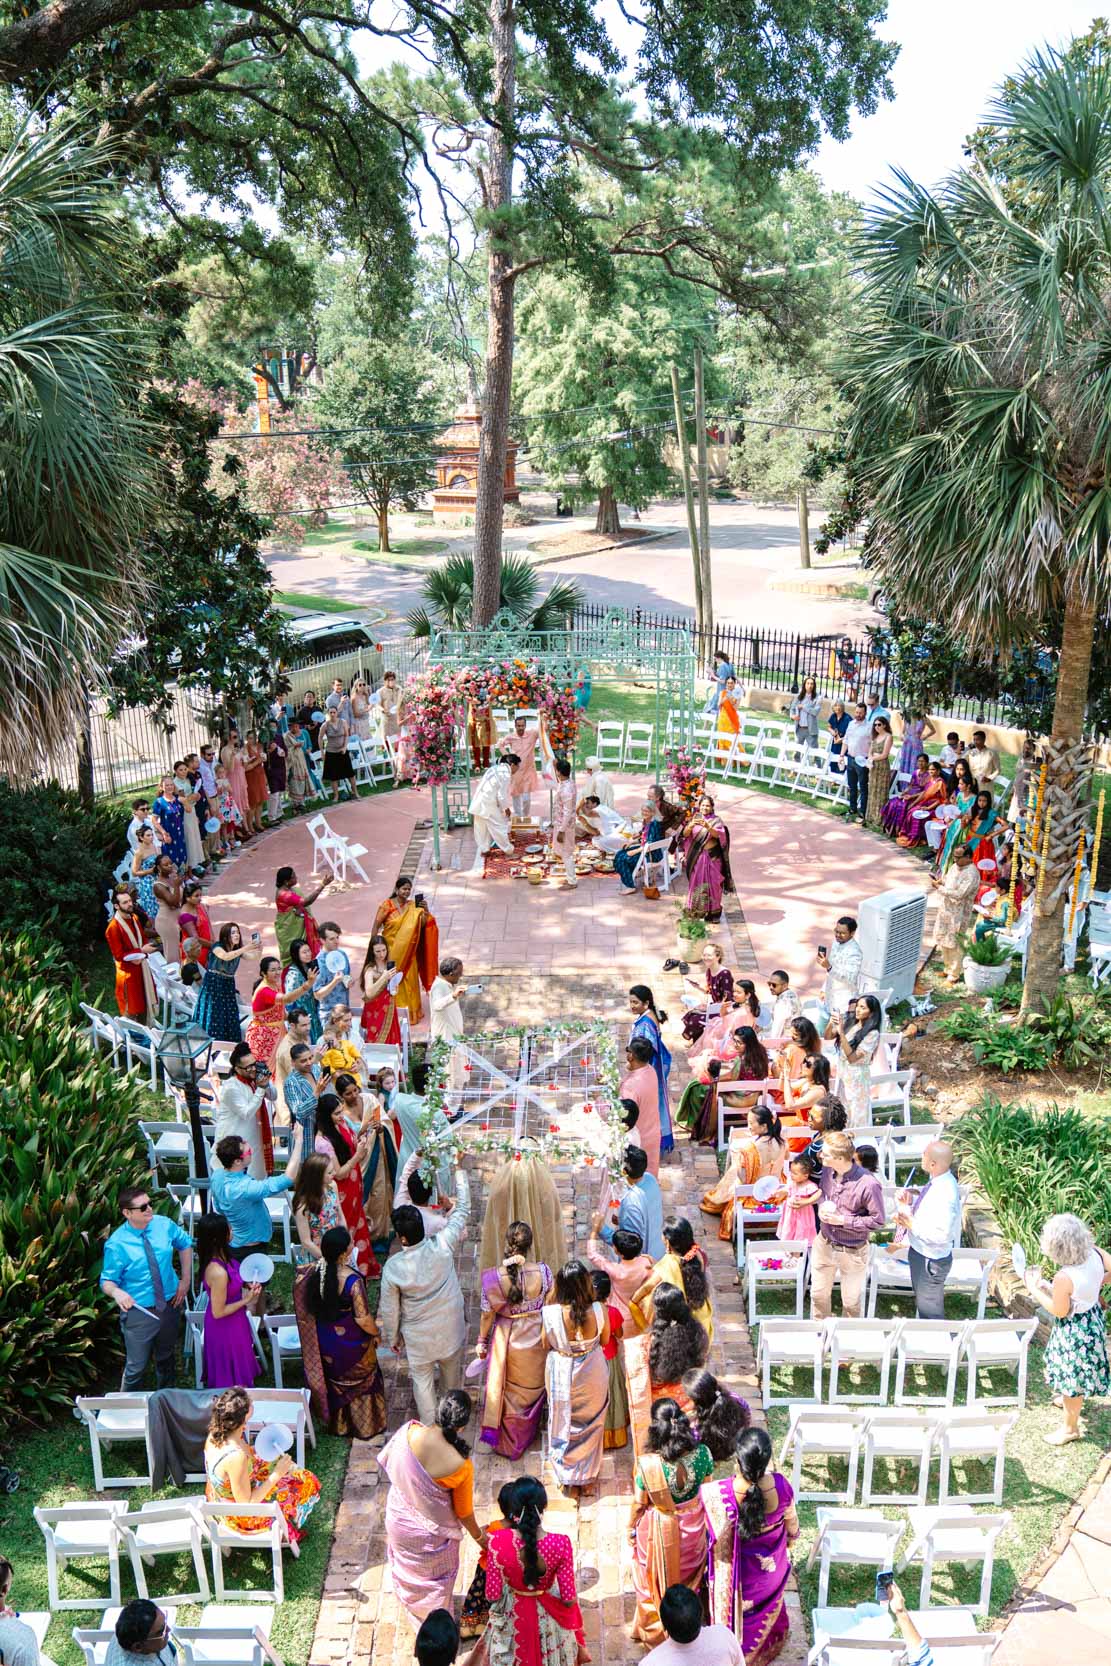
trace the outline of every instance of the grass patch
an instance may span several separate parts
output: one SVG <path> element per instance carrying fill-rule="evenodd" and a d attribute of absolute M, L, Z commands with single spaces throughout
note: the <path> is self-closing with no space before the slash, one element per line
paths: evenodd
<path fill-rule="evenodd" d="M 364 611 L 360 604 L 348 603 L 333 597 L 310 592 L 288 591 L 274 591 L 274 600 L 282 606 L 292 608 L 343 615 Z"/>
<path fill-rule="evenodd" d="M 353 551 L 363 556 L 380 557 L 387 561 L 394 557 L 410 555 L 435 555 L 447 548 L 447 540 L 433 540 L 421 538 L 401 538 L 392 539 L 389 551 L 381 551 L 377 539 L 355 539 L 352 544 Z"/>
<path fill-rule="evenodd" d="M 1063 1518 L 1087 1484 L 1111 1440 L 1111 1405 L 1093 1400 L 1085 1407 L 1086 1438 L 1061 1449 L 1046 1448 L 1042 1438 L 1060 1421 L 1043 1374 L 1043 1349 L 1036 1343 L 1031 1347 L 1026 1405 L 1008 1442 L 1002 1507 L 1013 1513 L 1011 1522 L 998 1541 L 990 1605 L 992 1617 L 1000 1613 L 1035 1560 L 1045 1551 Z M 971 1605 L 979 1596 L 980 1568 L 939 1563 L 934 1575 L 931 1604 Z M 816 1536 L 818 1504 L 806 1502 L 799 1505 L 801 1535 L 793 1556 L 804 1612 L 808 1616 L 817 1599 L 818 1568 L 807 1571 L 805 1564 Z M 873 1574 L 868 1568 L 832 1568 L 828 1603 L 848 1607 L 872 1598 Z M 803 1484 L 828 1490 L 845 1482 L 845 1464 L 838 1459 L 808 1458 Z M 876 1475 L 880 1490 L 912 1491 L 918 1466 L 890 1466 Z M 977 1461 L 956 1469 L 959 1480 L 969 1491 L 988 1491 L 992 1484 L 987 1465 Z M 790 1419 L 786 1408 L 772 1408 L 768 1415 L 769 1431 L 779 1453 Z M 916 1565 L 898 1576 L 910 1608 L 919 1608 L 920 1570 Z M 961 1319 L 976 1316 L 971 1298 L 953 1294 L 946 1298 L 947 1315 Z M 877 1374 L 866 1368 L 853 1368 L 849 1375 L 862 1393 L 873 1387 Z M 760 1298 L 767 1311 L 791 1312 L 790 1298 L 776 1299 L 767 1291 Z M 933 1505 L 938 1497 L 938 1459 L 934 1457 L 927 1499 Z M 812 1373 L 802 1373 L 795 1381 L 801 1397 L 812 1393 Z M 890 1519 L 905 1518 L 905 1506 L 872 1506 Z M 904 1316 L 911 1311 L 909 1301 L 886 1303 L 881 1297 L 881 1307 Z M 776 1393 L 788 1393 L 789 1374 L 780 1371 L 773 1379 Z M 964 1404 L 965 1380 L 963 1371 L 958 1375 L 956 1403 Z M 999 1372 L 995 1378 L 1000 1393 L 1015 1379 Z M 973 1506 L 977 1513 L 990 1513 L 991 1505 Z M 988 1317 L 1001 1316 L 989 1303 Z M 932 1381 L 928 1391 L 938 1392 Z"/>

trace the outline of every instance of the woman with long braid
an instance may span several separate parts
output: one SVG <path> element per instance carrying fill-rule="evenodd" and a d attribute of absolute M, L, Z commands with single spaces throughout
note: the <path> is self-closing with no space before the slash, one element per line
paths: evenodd
<path fill-rule="evenodd" d="M 577 1599 L 572 1544 L 566 1535 L 541 1531 L 548 1495 L 538 1479 L 526 1475 L 515 1482 L 508 1504 L 508 1525 L 490 1534 L 486 1578 L 486 1594 L 492 1605 L 481 1653 L 500 1666 L 573 1666 L 591 1659 L 586 1649 L 582 1616 Z"/>
<path fill-rule="evenodd" d="M 533 1230 L 525 1221 L 513 1221 L 507 1230 L 501 1264 L 484 1272 L 481 1281 L 481 1314 L 476 1355 L 487 1362 L 485 1403 L 481 1419 L 481 1439 L 501 1456 L 519 1459 L 535 1439 L 546 1398 L 542 1311 L 553 1284 L 552 1273 L 546 1264 L 532 1260 Z"/>

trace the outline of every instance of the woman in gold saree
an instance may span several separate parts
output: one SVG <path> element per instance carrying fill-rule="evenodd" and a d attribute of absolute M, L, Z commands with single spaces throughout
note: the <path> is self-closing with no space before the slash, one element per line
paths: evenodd
<path fill-rule="evenodd" d="M 476 1354 L 487 1361 L 485 1402 L 481 1420 L 481 1440 L 503 1457 L 519 1459 L 535 1439 L 546 1400 L 545 1375 L 546 1358 L 541 1311 L 552 1287 L 552 1273 L 546 1264 L 532 1260 L 533 1233 L 527 1222 L 513 1221 L 506 1234 L 504 1259 L 499 1267 L 487 1269 L 481 1276 L 481 1314 Z"/>
<path fill-rule="evenodd" d="M 402 981 L 396 993 L 396 1007 L 405 1009 L 414 1024 L 422 1017 L 422 988 L 428 989 L 437 974 L 439 957 L 438 930 L 435 920 L 426 908 L 412 898 L 412 879 L 399 876 L 391 896 L 378 905 L 371 936 L 381 935 L 386 941 L 389 957 L 402 975 Z"/>
<path fill-rule="evenodd" d="M 636 1610 L 632 1633 L 634 1639 L 651 1647 L 665 1640 L 659 1613 L 660 1602 L 669 1585 L 682 1584 L 698 1592 L 704 1579 L 707 1554 L 706 1519 L 700 1486 L 713 1475 L 714 1461 L 707 1447 L 696 1440 L 689 1420 L 674 1400 L 662 1399 L 654 1404 L 645 1450 L 639 1458 L 634 1474 L 634 1491 L 628 1531 L 633 1547 L 633 1581 L 636 1594 Z"/>

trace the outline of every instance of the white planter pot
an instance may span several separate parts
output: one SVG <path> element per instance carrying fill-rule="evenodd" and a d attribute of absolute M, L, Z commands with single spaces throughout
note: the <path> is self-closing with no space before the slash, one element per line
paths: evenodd
<path fill-rule="evenodd" d="M 1009 963 L 999 966 L 984 966 L 976 963 L 966 956 L 962 963 L 963 976 L 966 986 L 971 992 L 981 993 L 996 989 L 1002 986 L 1008 976 L 1010 968 Z"/>
<path fill-rule="evenodd" d="M 702 949 L 709 938 L 693 939 L 677 934 L 676 945 L 678 958 L 688 964 L 698 960 Z"/>

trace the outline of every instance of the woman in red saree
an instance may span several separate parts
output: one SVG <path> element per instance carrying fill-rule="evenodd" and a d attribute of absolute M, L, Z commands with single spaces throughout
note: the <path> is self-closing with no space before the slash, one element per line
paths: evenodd
<path fill-rule="evenodd" d="M 537 1478 L 524 1475 L 513 1484 L 506 1526 L 490 1534 L 487 1547 L 486 1594 L 492 1606 L 486 1633 L 469 1658 L 468 1666 L 576 1666 L 592 1659 L 585 1645 L 582 1615 L 577 1599 L 572 1544 L 566 1535 L 541 1532 L 543 1514 L 548 1502 L 546 1491 Z"/>
<path fill-rule="evenodd" d="M 314 1152 L 329 1159 L 331 1177 L 336 1185 L 343 1219 L 354 1243 L 356 1267 L 364 1278 L 377 1279 L 381 1277 L 381 1268 L 373 1249 L 364 1205 L 362 1165 L 369 1155 L 370 1142 L 355 1137 L 348 1129 L 341 1113 L 341 1101 L 335 1093 L 323 1093 L 317 1104 Z"/>
<path fill-rule="evenodd" d="M 396 997 L 390 991 L 388 986 L 396 971 L 385 937 L 380 934 L 371 937 L 360 978 L 364 999 L 360 1023 L 361 1032 L 365 1043 L 383 1045 L 400 1045 L 401 1040 Z"/>
<path fill-rule="evenodd" d="M 413 899 L 411 878 L 399 877 L 389 898 L 378 906 L 371 936 L 383 935 L 390 956 L 403 978 L 396 994 L 396 1004 L 407 1011 L 412 1023 L 418 1023 L 422 1015 L 422 987 L 427 991 L 438 974 L 439 952 L 438 929 L 435 920 L 422 903 Z"/>
<path fill-rule="evenodd" d="M 293 943 L 302 938 L 308 943 L 313 959 L 320 953 L 322 942 L 317 924 L 310 911 L 330 882 L 328 877 L 309 895 L 302 897 L 296 889 L 298 881 L 293 867 L 286 866 L 277 870 L 275 881 L 275 899 L 276 913 L 275 930 L 283 967 L 289 964 Z"/>

